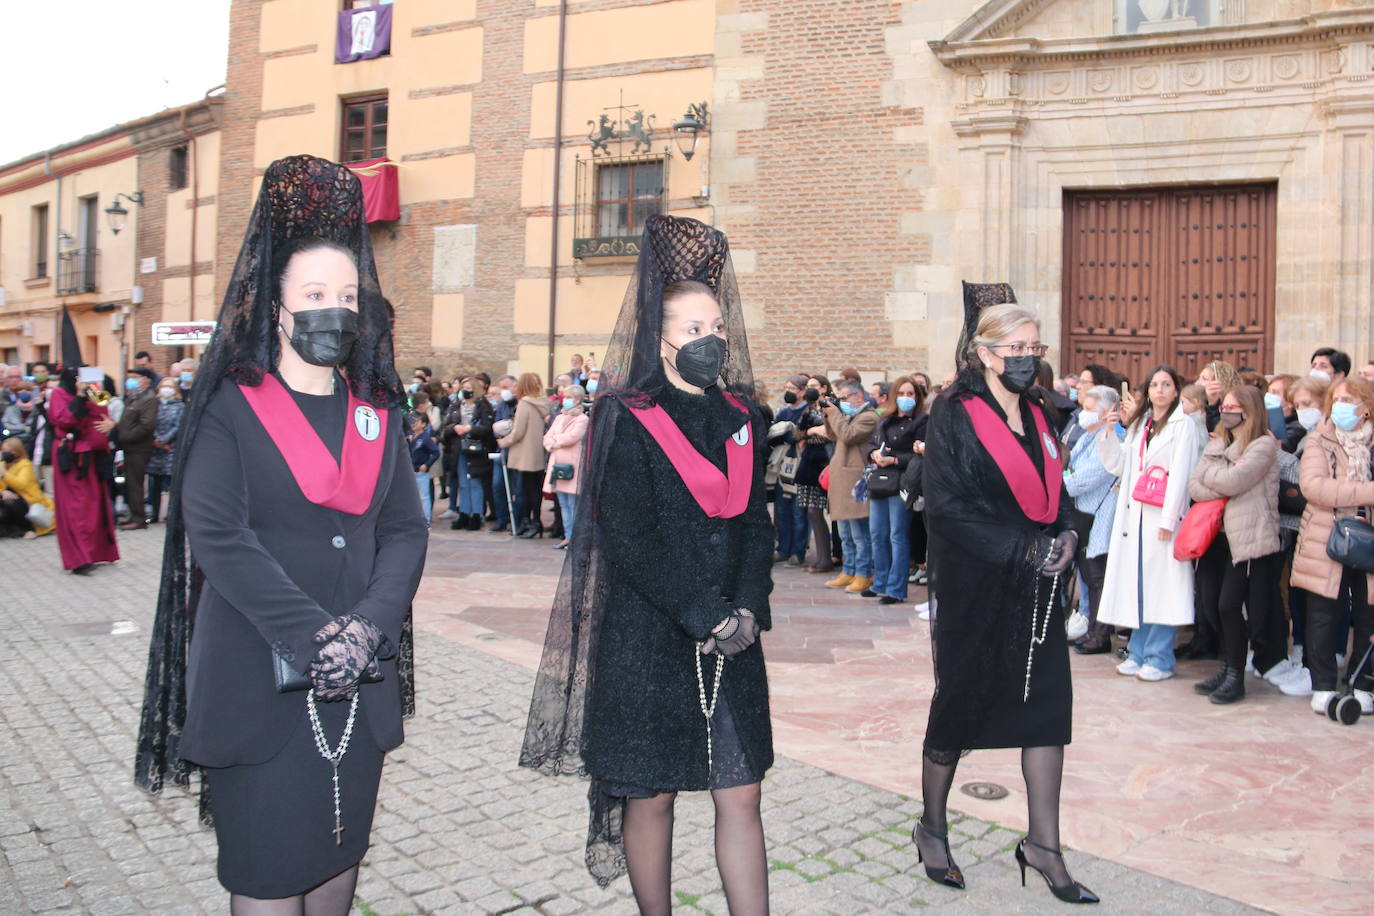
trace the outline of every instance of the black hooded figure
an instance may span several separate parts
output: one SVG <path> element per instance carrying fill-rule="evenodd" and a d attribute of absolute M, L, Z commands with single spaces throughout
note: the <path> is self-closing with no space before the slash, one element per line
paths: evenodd
<path fill-rule="evenodd" d="M 180 433 L 168 508 L 163 577 L 152 638 L 135 768 L 135 782 L 156 793 L 167 777 L 185 786 L 193 766 L 204 769 L 203 816 L 212 812 L 219 848 L 218 873 L 235 914 L 280 913 L 283 905 L 343 916 L 351 907 L 359 862 L 366 851 L 384 754 L 401 743 L 403 707 L 413 702 L 407 614 L 424 564 L 427 536 L 404 440 L 402 387 L 394 369 L 389 315 L 380 293 L 358 179 L 342 165 L 299 155 L 269 165 Z"/>
<path fill-rule="evenodd" d="M 576 527 L 552 611 L 520 763 L 548 773 L 590 775 L 591 820 L 586 855 L 587 868 L 603 887 L 626 870 L 643 913 L 669 912 L 673 801 L 678 790 L 712 790 L 716 809 L 716 855 L 730 909 L 738 914 L 766 911 L 767 869 L 759 808 L 760 780 L 773 761 L 767 685 L 759 630 L 770 628 L 772 535 L 758 450 L 767 430 L 754 401 L 743 315 L 724 234 L 694 220 L 655 215 L 647 221 L 638 262 L 605 360 L 585 456 Z"/>
<path fill-rule="evenodd" d="M 1072 695 L 1066 638 L 1057 599 L 1061 576 L 1068 575 L 1075 548 L 1070 499 L 1062 486 L 1062 463 L 1055 433 L 1056 413 L 1035 381 L 1044 348 L 1035 314 L 1018 305 L 1006 284 L 965 284 L 965 326 L 956 357 L 959 377 L 932 405 L 924 462 L 930 564 L 939 606 L 931 624 L 936 685 L 924 745 L 922 779 L 924 808 L 912 835 L 929 878 L 962 890 L 965 879 L 948 851 L 946 805 L 960 755 L 976 748 L 1020 747 L 1029 807 L 1029 835 L 1014 852 L 1023 873 L 1028 866 L 1040 872 L 1060 900 L 1090 904 L 1098 899 L 1069 876 L 1059 849 L 1059 798 L 1064 751 L 1071 738 Z"/>

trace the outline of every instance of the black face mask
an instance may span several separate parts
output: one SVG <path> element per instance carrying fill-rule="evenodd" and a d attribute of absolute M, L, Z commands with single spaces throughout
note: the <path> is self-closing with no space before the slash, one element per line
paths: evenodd
<path fill-rule="evenodd" d="M 468 390 L 462 390 L 459 394 L 460 399 L 465 400 L 470 400 L 473 396 L 473 392 Z"/>
<path fill-rule="evenodd" d="M 1004 370 L 998 374 L 998 378 L 1007 390 L 1016 394 L 1021 394 L 1034 384 L 1039 372 L 1039 357 L 1032 355 L 1004 357 Z"/>
<path fill-rule="evenodd" d="M 785 391 L 783 398 L 785 403 L 789 405 L 795 404 L 798 399 L 798 394 L 794 391 Z"/>
<path fill-rule="evenodd" d="M 7 464 L 18 460 L 19 456 L 13 453 L 5 452 L 0 454 L 0 460 Z"/>
<path fill-rule="evenodd" d="M 1222 426 L 1229 430 L 1234 430 L 1244 423 L 1245 418 L 1243 413 L 1237 412 L 1222 412 L 1219 419 Z"/>
<path fill-rule="evenodd" d="M 313 365 L 325 367 L 335 367 L 347 362 L 357 337 L 358 329 L 358 316 L 356 312 L 342 307 L 331 307 L 293 313 L 282 305 L 282 310 L 293 316 L 294 323 L 289 342 L 304 361 Z"/>
<path fill-rule="evenodd" d="M 704 337 L 690 342 L 678 348 L 674 364 L 680 376 L 689 384 L 702 388 L 717 386 L 725 354 L 725 341 L 713 333 Z"/>
<path fill-rule="evenodd" d="M 803 393 L 803 397 L 806 402 L 810 404 L 814 404 L 819 400 L 820 394 L 818 389 L 808 387 Z"/>

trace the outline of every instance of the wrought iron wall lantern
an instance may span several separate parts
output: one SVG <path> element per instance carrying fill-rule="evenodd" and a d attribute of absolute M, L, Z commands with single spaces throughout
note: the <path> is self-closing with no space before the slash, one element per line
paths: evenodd
<path fill-rule="evenodd" d="M 709 123 L 709 109 L 706 101 L 690 104 L 683 118 L 674 124 L 675 137 L 677 145 L 685 160 L 690 161 L 694 156 L 699 136 L 702 132 L 706 131 Z"/>
<path fill-rule="evenodd" d="M 121 197 L 141 207 L 144 201 L 144 193 L 141 189 L 129 194 L 121 192 L 117 193 L 112 204 L 104 210 L 108 219 L 108 224 L 113 234 L 117 235 L 124 227 L 129 211 L 120 202 Z"/>

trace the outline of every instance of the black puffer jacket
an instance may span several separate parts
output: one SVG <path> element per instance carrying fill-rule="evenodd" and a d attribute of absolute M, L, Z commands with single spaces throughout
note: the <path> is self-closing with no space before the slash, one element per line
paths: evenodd
<path fill-rule="evenodd" d="M 708 764 L 705 720 L 700 710 L 695 661 L 697 643 L 736 608 L 749 608 L 766 631 L 770 626 L 772 528 L 766 506 L 763 462 L 756 457 L 748 508 L 738 517 L 723 519 L 706 517 L 657 442 L 617 400 L 599 402 L 597 410 L 619 410 L 598 507 L 608 589 L 586 718 L 584 761 L 596 779 L 660 790 L 701 790 L 707 788 Z M 762 646 L 763 639 L 725 663 L 721 687 L 751 769 L 761 777 L 773 760 L 767 684 Z M 748 418 L 714 391 L 697 397 L 669 388 L 659 401 L 696 449 L 724 471 L 726 441 Z M 761 443 L 768 428 L 755 413 L 750 434 Z M 709 678 L 716 667 L 713 659 L 704 661 L 703 672 Z"/>

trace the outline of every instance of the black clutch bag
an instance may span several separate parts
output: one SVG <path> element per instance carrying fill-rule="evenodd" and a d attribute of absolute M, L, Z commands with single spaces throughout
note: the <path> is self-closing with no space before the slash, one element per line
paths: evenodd
<path fill-rule="evenodd" d="M 875 468 L 869 473 L 867 490 L 869 498 L 886 498 L 898 495 L 901 484 L 902 469 L 896 466 Z"/>
<path fill-rule="evenodd" d="M 561 481 L 572 480 L 574 477 L 574 467 L 572 464 L 554 463 L 551 469 L 550 479 L 554 481 Z"/>
<path fill-rule="evenodd" d="M 480 439 L 468 437 L 463 437 L 460 441 L 459 449 L 463 454 L 470 455 L 481 455 L 487 452 L 486 444 Z"/>
<path fill-rule="evenodd" d="M 313 685 L 309 677 L 298 672 L 273 648 L 272 653 L 274 680 L 276 692 L 285 693 L 309 690 Z M 360 679 L 360 683 L 374 683 L 382 681 L 384 677 L 377 661 L 373 659 L 368 665 Z"/>
<path fill-rule="evenodd" d="M 1326 548 L 1328 557 L 1343 565 L 1368 573 L 1374 573 L 1374 526 L 1360 518 L 1352 516 L 1336 517 Z"/>

